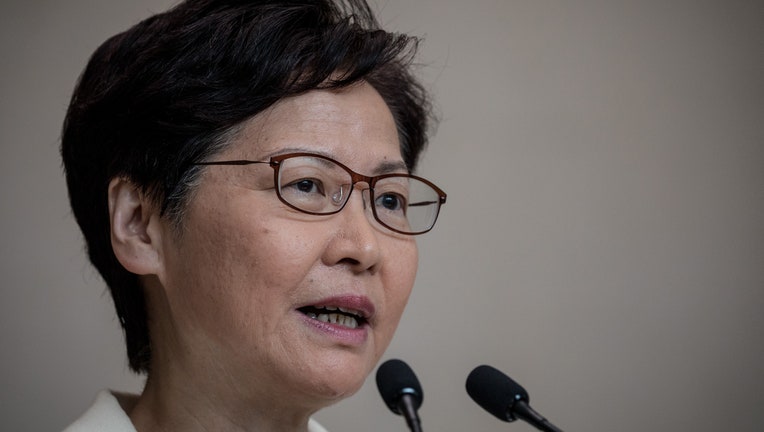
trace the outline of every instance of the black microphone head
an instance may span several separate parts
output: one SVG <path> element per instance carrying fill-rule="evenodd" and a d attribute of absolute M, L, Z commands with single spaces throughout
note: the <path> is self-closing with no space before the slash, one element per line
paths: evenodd
<path fill-rule="evenodd" d="M 378 369 L 376 375 L 376 380 L 378 389 L 382 398 L 388 407 L 396 414 L 401 415 L 398 403 L 403 395 L 411 395 L 416 409 L 421 406 L 423 398 L 423 392 L 419 382 L 413 371 L 403 360 L 392 359 L 383 363 Z"/>
<path fill-rule="evenodd" d="M 466 382 L 466 390 L 470 397 L 479 405 L 487 411 L 503 421 L 511 422 L 517 419 L 511 411 L 513 405 L 520 400 L 529 403 L 529 397 L 524 388 L 502 372 L 490 366 L 482 365 L 474 369 L 469 375 Z"/>

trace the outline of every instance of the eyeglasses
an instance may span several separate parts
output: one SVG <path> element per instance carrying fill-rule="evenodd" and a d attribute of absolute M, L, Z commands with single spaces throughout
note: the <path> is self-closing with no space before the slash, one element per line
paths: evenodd
<path fill-rule="evenodd" d="M 290 153 L 273 157 L 268 161 L 233 160 L 194 163 L 194 165 L 238 165 L 269 164 L 274 170 L 274 183 L 278 198 L 286 205 L 301 212 L 313 215 L 329 215 L 338 213 L 344 208 L 356 184 L 360 182 L 367 183 L 372 212 L 375 220 L 385 227 L 397 233 L 409 235 L 423 234 L 431 230 L 437 219 L 441 207 L 446 201 L 447 194 L 431 182 L 423 178 L 405 173 L 393 173 L 374 176 L 366 176 L 355 172 L 346 166 L 326 156 L 310 153 Z"/>

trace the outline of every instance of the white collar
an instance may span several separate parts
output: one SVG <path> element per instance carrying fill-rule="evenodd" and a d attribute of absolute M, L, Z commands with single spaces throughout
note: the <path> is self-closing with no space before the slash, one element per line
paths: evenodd
<path fill-rule="evenodd" d="M 137 396 L 128 394 L 113 392 L 106 390 L 99 392 L 92 406 L 77 420 L 62 432 L 137 432 L 125 410 L 125 407 L 131 407 L 137 400 Z M 328 432 L 324 427 L 311 418 L 308 424 L 308 432 Z"/>

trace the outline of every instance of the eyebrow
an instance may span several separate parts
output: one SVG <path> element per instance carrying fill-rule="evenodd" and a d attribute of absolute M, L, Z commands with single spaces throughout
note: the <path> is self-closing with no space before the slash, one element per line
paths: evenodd
<path fill-rule="evenodd" d="M 407 166 L 404 161 L 400 160 L 394 161 L 384 161 L 378 165 L 375 169 L 375 174 L 384 174 L 397 172 L 402 171 L 409 173 L 409 170 Z"/>

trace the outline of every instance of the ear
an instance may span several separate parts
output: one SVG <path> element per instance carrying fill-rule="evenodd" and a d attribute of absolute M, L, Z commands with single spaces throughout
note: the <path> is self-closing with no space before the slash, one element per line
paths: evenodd
<path fill-rule="evenodd" d="M 124 268 L 133 273 L 140 275 L 158 274 L 161 264 L 161 240 L 162 228 L 158 211 L 149 198 L 132 182 L 124 178 L 115 178 L 110 181 L 108 189 L 108 198 L 112 247 L 117 258 Z"/>

